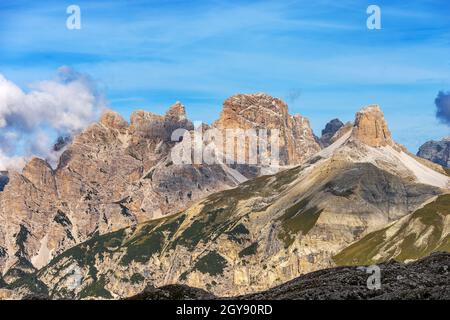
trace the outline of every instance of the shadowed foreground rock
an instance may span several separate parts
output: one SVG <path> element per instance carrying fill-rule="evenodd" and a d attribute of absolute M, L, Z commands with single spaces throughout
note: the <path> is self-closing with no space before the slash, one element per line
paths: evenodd
<path fill-rule="evenodd" d="M 368 290 L 367 285 L 367 279 L 373 273 L 366 273 L 366 269 L 359 267 L 341 267 L 328 269 L 315 272 L 297 278 L 284 284 L 260 293 L 244 296 L 239 298 L 255 300 L 264 299 L 299 299 L 303 300 L 316 299 L 376 299 L 397 300 L 440 299 L 446 300 L 450 299 L 450 254 L 439 252 L 416 262 L 405 264 L 392 261 L 380 264 L 381 274 L 381 288 L 377 290 Z"/>
<path fill-rule="evenodd" d="M 159 288 L 155 288 L 151 286 L 148 287 L 141 293 L 128 299 L 129 300 L 198 300 L 213 299 L 217 299 L 214 295 L 202 289 L 189 287 L 190 286 L 173 284 L 174 285 L 167 285 Z"/>
<path fill-rule="evenodd" d="M 372 275 L 366 272 L 364 268 L 358 267 L 339 267 L 313 272 L 266 291 L 254 294 L 236 297 L 237 299 L 250 300 L 334 300 L 357 299 L 414 300 L 430 299 L 450 300 L 450 253 L 443 253 L 439 252 L 421 260 L 407 264 L 400 263 L 393 261 L 379 264 L 381 271 L 381 288 L 377 290 L 368 290 L 367 285 L 367 279 Z M 211 299 L 218 299 L 202 289 L 193 288 L 183 285 L 169 285 L 159 288 L 148 288 L 142 293 L 128 299 L 131 300 L 156 300 Z"/>

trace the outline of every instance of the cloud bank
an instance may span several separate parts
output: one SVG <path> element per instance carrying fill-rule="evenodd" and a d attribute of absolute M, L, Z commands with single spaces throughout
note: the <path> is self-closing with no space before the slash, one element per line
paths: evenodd
<path fill-rule="evenodd" d="M 0 170 L 20 170 L 28 157 L 38 156 L 46 159 L 53 164 L 62 150 L 54 151 L 53 146 L 57 136 L 70 136 L 80 131 L 98 118 L 102 110 L 106 107 L 106 103 L 102 95 L 98 93 L 92 81 L 85 75 L 76 72 L 70 68 L 63 66 L 58 69 L 58 75 L 56 79 L 38 82 L 30 86 L 28 91 L 23 90 L 0 74 Z"/>
<path fill-rule="evenodd" d="M 443 123 L 447 125 L 450 125 L 450 91 L 446 92 L 440 91 L 437 96 L 435 100 L 435 104 L 437 109 L 436 112 L 436 117 Z"/>

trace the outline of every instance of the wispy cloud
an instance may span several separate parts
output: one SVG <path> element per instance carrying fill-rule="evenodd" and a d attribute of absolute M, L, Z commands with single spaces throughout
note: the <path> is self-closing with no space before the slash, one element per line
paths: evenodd
<path fill-rule="evenodd" d="M 23 160 L 18 162 L 16 160 L 33 155 L 41 156 L 50 160 L 56 160 L 56 155 L 52 153 L 52 138 L 56 134 L 70 135 L 80 131 L 97 118 L 102 109 L 105 108 L 105 101 L 96 91 L 89 78 L 66 67 L 59 68 L 58 79 L 42 81 L 33 85 L 27 93 L 0 74 L 0 170 L 10 169 L 11 165 L 16 169 L 23 164 Z"/>

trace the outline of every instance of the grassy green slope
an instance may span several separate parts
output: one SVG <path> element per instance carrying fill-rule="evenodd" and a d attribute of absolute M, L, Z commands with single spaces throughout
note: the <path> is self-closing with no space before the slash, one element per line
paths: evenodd
<path fill-rule="evenodd" d="M 360 240 L 346 248 L 334 257 L 334 261 L 339 265 L 365 265 L 377 263 L 390 259 L 394 259 L 400 261 L 419 259 L 426 256 L 435 251 L 445 251 L 450 252 L 450 235 L 444 233 L 450 212 L 450 195 L 441 195 L 437 199 L 411 214 L 407 219 L 403 219 L 384 229 L 370 233 Z"/>

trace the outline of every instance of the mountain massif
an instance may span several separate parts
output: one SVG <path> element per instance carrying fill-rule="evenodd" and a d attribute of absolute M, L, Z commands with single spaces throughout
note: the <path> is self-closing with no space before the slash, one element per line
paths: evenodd
<path fill-rule="evenodd" d="M 7 281 L 12 281 L 43 267 L 52 259 L 71 247 L 96 236 L 176 213 L 206 196 L 215 192 L 235 187 L 240 183 L 260 174 L 257 166 L 249 167 L 241 166 L 236 170 L 225 164 L 175 165 L 171 159 L 171 151 L 176 142 L 170 138 L 175 129 L 194 130 L 194 126 L 186 117 L 184 106 L 176 102 L 163 117 L 143 110 L 133 112 L 128 123 L 117 113 L 110 111 L 105 112 L 98 123 L 94 123 L 80 134 L 74 137 L 60 157 L 57 168 L 52 168 L 45 160 L 34 158 L 25 167 L 21 173 L 15 172 L 1 174 L 0 213 L 0 270 Z M 298 164 L 320 149 L 305 118 L 288 114 L 287 105 L 280 100 L 264 94 L 246 95 L 231 96 L 224 104 L 224 111 L 215 126 L 219 128 L 232 127 L 246 129 L 245 119 L 260 127 L 269 124 L 282 131 L 281 155 L 283 164 Z"/>
<path fill-rule="evenodd" d="M 422 145 L 419 149 L 417 154 L 418 156 L 429 160 L 433 162 L 443 166 L 450 169 L 450 136 L 440 141 L 429 141 Z"/>
<path fill-rule="evenodd" d="M 174 143 L 168 140 L 170 130 L 181 127 L 193 130 L 181 105 L 177 104 L 163 117 L 144 112 L 133 113 L 130 125 L 114 113 L 105 113 L 100 123 L 92 126 L 75 139 L 62 156 L 58 168 L 54 170 L 41 160 L 33 159 L 21 174 L 12 174 L 6 188 L 0 195 L 0 244 L 3 252 L 0 259 L 5 285 L 15 298 L 31 294 L 44 294 L 52 298 L 125 298 L 135 295 L 148 286 L 160 287 L 171 284 L 180 284 L 204 289 L 217 296 L 234 296 L 250 294 L 277 286 L 306 273 L 336 266 L 377 263 L 391 259 L 409 261 L 424 257 L 435 251 L 449 251 L 449 195 L 450 179 L 442 167 L 408 153 L 404 147 L 394 142 L 381 109 L 374 104 L 357 112 L 353 123 L 333 125 L 326 132 L 335 132 L 324 149 L 312 133 L 307 120 L 300 116 L 290 116 L 283 101 L 262 94 L 234 96 L 225 101 L 221 117 L 213 126 L 217 129 L 267 127 L 280 129 L 280 162 L 288 166 L 274 175 L 261 175 L 259 171 L 224 165 L 171 165 L 168 154 Z"/>

